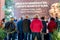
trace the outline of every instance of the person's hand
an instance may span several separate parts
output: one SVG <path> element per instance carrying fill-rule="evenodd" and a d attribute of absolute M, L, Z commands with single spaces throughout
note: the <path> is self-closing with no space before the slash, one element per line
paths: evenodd
<path fill-rule="evenodd" d="M 12 34 L 12 32 L 8 32 L 8 34 Z"/>
<path fill-rule="evenodd" d="M 40 32 L 42 35 L 42 28 Z"/>
<path fill-rule="evenodd" d="M 41 32 L 40 32 L 41 34 L 43 33 Z"/>

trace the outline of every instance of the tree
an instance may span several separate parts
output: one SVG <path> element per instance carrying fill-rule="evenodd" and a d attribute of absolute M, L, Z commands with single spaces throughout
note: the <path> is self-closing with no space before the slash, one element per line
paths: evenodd
<path fill-rule="evenodd" d="M 4 5 L 5 16 L 6 20 L 9 20 L 11 16 L 14 16 L 12 15 L 13 9 L 13 0 L 5 0 L 5 7 Z"/>

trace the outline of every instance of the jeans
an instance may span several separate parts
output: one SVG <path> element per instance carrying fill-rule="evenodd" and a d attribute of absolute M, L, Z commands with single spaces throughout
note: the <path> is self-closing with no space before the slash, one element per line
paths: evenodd
<path fill-rule="evenodd" d="M 7 40 L 7 37 L 5 37 L 4 40 Z"/>
<path fill-rule="evenodd" d="M 4 40 L 7 40 L 7 34 L 6 32 L 6 38 L 5 36 Z"/>
<path fill-rule="evenodd" d="M 15 34 L 13 33 L 8 35 L 8 40 L 12 40 L 10 39 L 15 40 Z"/>
<path fill-rule="evenodd" d="M 51 37 L 52 33 L 49 33 L 49 40 L 52 40 L 52 35 Z"/>
<path fill-rule="evenodd" d="M 30 33 L 24 33 L 24 40 L 30 40 Z"/>
<path fill-rule="evenodd" d="M 18 40 L 23 40 L 24 36 L 24 34 L 22 33 L 18 33 Z"/>
<path fill-rule="evenodd" d="M 15 39 L 17 39 L 17 32 L 14 32 Z"/>
<path fill-rule="evenodd" d="M 49 38 L 49 34 L 48 32 L 45 36 L 44 34 L 44 40 L 51 40 Z"/>
<path fill-rule="evenodd" d="M 38 33 L 33 32 L 32 35 L 32 40 L 35 40 L 35 37 L 37 37 L 37 40 L 41 40 L 41 35 L 42 34 Z"/>
<path fill-rule="evenodd" d="M 30 40 L 32 40 L 32 33 L 30 33 Z"/>

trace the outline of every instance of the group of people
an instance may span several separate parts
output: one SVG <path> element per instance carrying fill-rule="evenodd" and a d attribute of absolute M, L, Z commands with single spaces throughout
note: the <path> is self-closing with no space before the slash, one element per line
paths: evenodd
<path fill-rule="evenodd" d="M 52 40 L 51 35 L 51 33 L 52 35 L 54 31 L 57 30 L 57 24 L 56 20 L 52 17 L 51 16 L 50 21 L 45 21 L 45 17 L 43 17 L 39 18 L 38 15 L 35 15 L 33 19 L 32 20 L 28 18 L 30 17 L 29 16 L 25 16 L 24 20 L 21 16 L 21 19 L 19 20 L 14 19 L 14 17 L 11 17 L 10 20 L 11 21 L 5 22 L 5 19 L 3 19 L 3 27 L 6 32 L 7 35 L 8 35 L 8 39 L 7 36 L 5 37 L 4 40 L 12 40 L 10 39 L 15 40 L 17 37 L 18 35 L 18 40 L 36 40 L 34 39 L 40 40 L 44 39 L 45 40 Z M 43 37 L 42 39 L 42 35 L 44 35 Z"/>

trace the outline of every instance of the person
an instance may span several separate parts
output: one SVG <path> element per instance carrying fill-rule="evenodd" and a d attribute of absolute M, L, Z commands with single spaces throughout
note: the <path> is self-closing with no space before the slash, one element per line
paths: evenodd
<path fill-rule="evenodd" d="M 2 25 L 3 23 L 2 28 L 6 27 L 5 26 L 5 18 L 2 19 Z"/>
<path fill-rule="evenodd" d="M 32 34 L 32 40 L 34 40 L 36 35 L 37 37 L 37 39 L 40 40 L 41 40 L 41 36 L 40 33 L 42 32 L 43 26 L 42 21 L 38 19 L 38 15 L 35 15 L 35 16 L 30 25 L 30 27 Z"/>
<path fill-rule="evenodd" d="M 44 38 L 44 40 L 46 40 L 47 29 L 47 25 L 44 17 L 41 17 L 42 22 L 43 26 L 43 30 L 42 31 Z"/>
<path fill-rule="evenodd" d="M 30 40 L 30 25 L 31 21 L 27 18 L 29 18 L 27 15 L 26 17 L 23 21 L 23 30 L 24 36 L 24 40 Z"/>
<path fill-rule="evenodd" d="M 57 25 L 55 19 L 52 17 L 50 20 L 50 22 L 48 24 L 49 36 L 50 36 L 49 40 L 52 40 L 52 37 L 51 36 L 56 29 L 57 29 Z"/>
<path fill-rule="evenodd" d="M 56 19 L 57 29 L 59 32 L 60 28 L 60 21 L 58 17 L 56 17 Z"/>
<path fill-rule="evenodd" d="M 45 35 L 47 30 L 47 25 L 44 17 L 41 17 L 42 22 L 43 26 L 43 29 L 42 31 Z"/>
<path fill-rule="evenodd" d="M 18 19 L 14 18 L 14 22 L 16 26 L 16 31 L 17 29 L 17 20 Z M 19 38 L 17 37 L 18 35 L 17 31 L 13 34 L 15 35 L 15 39 Z"/>
<path fill-rule="evenodd" d="M 4 17 L 1 21 L 0 33 L 0 40 L 4 40 L 2 39 L 7 40 L 7 38 L 6 33 L 4 29 L 5 25 L 5 19 Z"/>
<path fill-rule="evenodd" d="M 6 21 L 4 17 L 2 20 L 2 27 L 4 31 Z M 3 39 L 6 40 L 7 40 L 7 36 Z M 5 33 L 6 35 L 8 34 L 6 33 Z"/>
<path fill-rule="evenodd" d="M 9 22 L 6 22 L 5 27 L 5 29 L 8 34 L 8 40 L 12 40 L 10 39 L 15 40 L 15 35 L 14 34 L 16 31 L 16 26 L 14 22 L 14 18 L 12 17 L 11 17 Z"/>
<path fill-rule="evenodd" d="M 18 40 L 23 40 L 23 27 L 22 29 L 23 25 L 23 18 L 21 16 L 21 20 L 18 21 L 17 24 L 18 36 Z"/>

